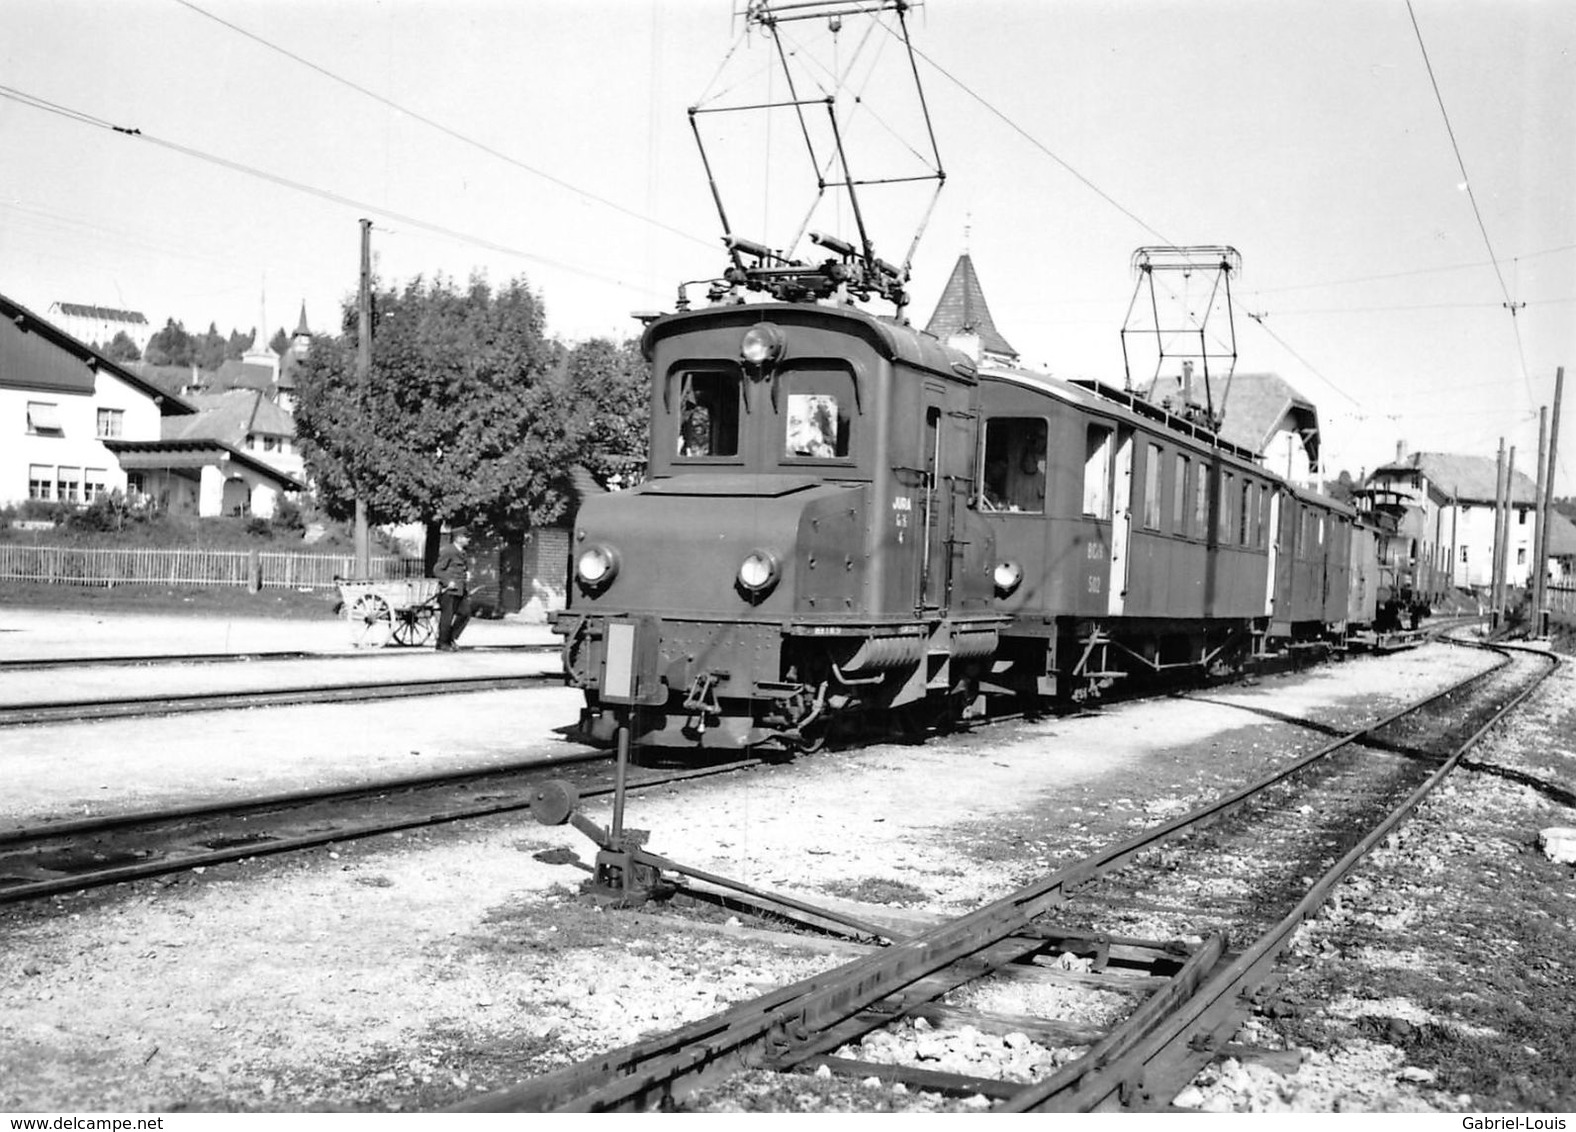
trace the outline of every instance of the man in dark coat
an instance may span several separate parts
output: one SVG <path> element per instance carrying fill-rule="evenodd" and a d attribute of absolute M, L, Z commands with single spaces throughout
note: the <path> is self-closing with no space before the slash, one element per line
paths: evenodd
<path fill-rule="evenodd" d="M 436 648 L 441 651 L 456 651 L 455 641 L 461 634 L 470 618 L 469 585 L 468 532 L 463 526 L 451 529 L 449 543 L 441 549 L 434 566 L 433 575 L 439 582 L 440 615 Z"/>

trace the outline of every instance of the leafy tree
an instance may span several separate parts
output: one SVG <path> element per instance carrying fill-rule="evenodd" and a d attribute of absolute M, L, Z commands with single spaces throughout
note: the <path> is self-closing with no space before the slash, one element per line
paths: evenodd
<path fill-rule="evenodd" d="M 243 333 L 238 330 L 232 330 L 227 341 L 225 355 L 227 360 L 232 359 L 237 360 L 241 358 L 252 342 L 252 335 Z"/>
<path fill-rule="evenodd" d="M 580 463 L 602 487 L 628 487 L 640 481 L 647 458 L 649 426 L 649 388 L 645 364 L 637 341 L 631 339 L 620 344 L 598 337 L 576 345 L 567 354 L 564 367 L 569 395 L 564 424 Z"/>
<path fill-rule="evenodd" d="M 193 340 L 180 322 L 173 319 L 167 319 L 166 326 L 151 337 L 145 352 L 145 360 L 153 365 L 160 366 L 164 365 L 189 366 L 193 360 Z"/>
<path fill-rule="evenodd" d="M 433 520 L 480 520 L 501 528 L 546 524 L 559 517 L 570 503 L 569 466 L 579 453 L 563 422 L 572 399 L 560 347 L 545 337 L 545 308 L 521 278 L 496 291 L 477 276 L 463 289 L 441 275 L 429 282 L 419 277 L 400 290 L 379 290 L 374 296 L 373 367 L 364 389 L 356 376 L 357 318 L 354 303 L 346 303 L 342 337 L 318 339 L 297 378 L 296 425 L 302 451 L 326 508 L 336 517 L 350 514 L 358 488 L 374 522 Z"/>
<path fill-rule="evenodd" d="M 1359 485 L 1347 470 L 1342 470 L 1335 481 L 1324 481 L 1323 488 L 1325 494 L 1335 501 L 1345 504 L 1351 504 L 1354 491 Z"/>
<path fill-rule="evenodd" d="M 202 336 L 193 339 L 193 359 L 200 368 L 211 371 L 218 369 L 225 359 L 226 339 L 217 332 L 216 324 L 210 322 L 210 327 Z"/>
<path fill-rule="evenodd" d="M 125 331 L 121 329 L 114 337 L 102 352 L 112 361 L 119 363 L 133 362 L 141 360 L 142 354 L 135 342 Z"/>
<path fill-rule="evenodd" d="M 290 344 L 290 339 L 281 327 L 269 341 L 269 346 L 276 355 L 283 356 Z"/>

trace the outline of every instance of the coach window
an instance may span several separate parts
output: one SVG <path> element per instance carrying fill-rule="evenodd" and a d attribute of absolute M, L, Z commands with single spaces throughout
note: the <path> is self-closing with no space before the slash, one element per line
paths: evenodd
<path fill-rule="evenodd" d="M 677 454 L 681 458 L 736 457 L 739 451 L 740 380 L 738 375 L 724 372 L 685 372 L 681 378 Z"/>
<path fill-rule="evenodd" d="M 1207 540 L 1209 531 L 1208 520 L 1210 474 L 1208 468 L 1201 463 L 1197 469 L 1195 476 L 1194 509 L 1194 517 L 1192 528 L 1196 538 Z"/>
<path fill-rule="evenodd" d="M 981 499 L 981 508 L 986 511 L 1040 513 L 1045 510 L 1046 462 L 1048 427 L 1044 417 L 1016 418 L 1002 417 L 989 419 L 986 424 Z"/>
<path fill-rule="evenodd" d="M 1179 453 L 1175 458 L 1175 477 L 1173 485 L 1173 505 L 1172 509 L 1173 525 L 1173 533 L 1186 536 L 1187 530 L 1186 516 L 1187 500 L 1187 483 L 1189 460 Z"/>
<path fill-rule="evenodd" d="M 1163 455 L 1161 447 L 1155 444 L 1150 444 L 1146 447 L 1145 470 L 1145 481 L 1143 507 L 1143 525 L 1145 529 L 1159 530 L 1161 525 L 1162 503 L 1161 491 L 1162 483 L 1162 465 Z"/>
<path fill-rule="evenodd" d="M 786 460 L 847 458 L 850 451 L 850 415 L 854 406 L 853 384 L 850 374 L 831 371 L 794 371 L 783 374 L 783 439 L 782 455 Z"/>
<path fill-rule="evenodd" d="M 1083 513 L 1101 519 L 1109 519 L 1111 515 L 1111 470 L 1114 429 L 1105 426 L 1090 425 L 1087 433 L 1084 487 Z"/>
<path fill-rule="evenodd" d="M 1218 542 L 1223 545 L 1230 543 L 1233 526 L 1232 517 L 1234 494 L 1234 474 L 1223 471 L 1218 502 Z"/>
<path fill-rule="evenodd" d="M 1240 545 L 1247 546 L 1251 545 L 1250 538 L 1250 517 L 1252 513 L 1254 485 L 1251 480 L 1244 480 L 1241 492 L 1241 504 L 1237 527 L 1237 541 Z"/>

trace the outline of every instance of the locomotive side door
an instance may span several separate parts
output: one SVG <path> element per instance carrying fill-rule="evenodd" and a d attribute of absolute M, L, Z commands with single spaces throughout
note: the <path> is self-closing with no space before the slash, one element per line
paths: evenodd
<path fill-rule="evenodd" d="M 922 439 L 923 483 L 923 537 L 916 603 L 916 610 L 937 610 L 943 604 L 950 561 L 950 499 L 943 478 L 944 411 L 941 392 L 927 385 L 925 389 L 924 428 Z"/>

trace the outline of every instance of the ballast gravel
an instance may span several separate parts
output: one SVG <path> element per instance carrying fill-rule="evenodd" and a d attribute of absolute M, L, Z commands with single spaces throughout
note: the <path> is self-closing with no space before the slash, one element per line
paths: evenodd
<path fill-rule="evenodd" d="M 850 951 L 816 941 L 794 942 L 703 908 L 651 906 L 638 915 L 600 910 L 575 893 L 584 873 L 560 862 L 568 850 L 589 861 L 592 847 L 573 829 L 501 818 L 228 865 L 0 911 L 0 1111 L 420 1110 L 452 1105 L 715 1011 L 847 960 Z M 1293 675 L 908 745 L 841 751 L 631 796 L 627 822 L 651 831 L 650 847 L 686 864 L 814 901 L 852 900 L 902 913 L 959 914 L 1089 851 L 1243 782 L 1323 738 L 1307 727 L 1352 724 L 1485 666 L 1479 653 L 1437 644 L 1396 656 L 1356 658 Z M 1307 980 L 1299 1028 L 1256 1017 L 1236 1040 L 1257 1054 L 1215 1062 L 1177 1101 L 1205 1110 L 1467 1109 L 1474 1103 L 1407 1069 L 1427 1070 L 1363 1019 L 1374 998 L 1347 1004 L 1325 990 L 1353 962 L 1427 981 L 1439 963 L 1416 938 L 1395 958 L 1374 942 L 1329 953 L 1320 937 L 1346 921 L 1321 918 L 1298 943 L 1292 980 Z M 1490 830 L 1477 826 L 1476 790 L 1513 787 L 1478 775 L 1427 808 L 1438 828 L 1398 839 L 1381 874 L 1351 881 L 1339 915 L 1426 925 L 1451 894 L 1407 862 L 1443 852 L 1475 857 L 1513 840 L 1496 808 Z M 924 1024 L 869 1036 L 857 1049 L 864 1060 L 903 1056 L 980 1075 L 1033 1079 L 1081 1052 L 1027 1037 Z M 980 1108 L 982 1099 L 948 1099 L 871 1080 L 748 1074 L 694 1101 L 699 1109 L 960 1110 Z M 953 1001 L 973 1009 L 1109 1027 L 1133 1001 L 1058 984 L 976 987 Z M 1576 682 L 1563 673 L 1531 709 L 1538 750 L 1522 750 L 1513 727 L 1492 753 L 1554 774 L 1576 765 L 1567 723 L 1576 716 Z M 338 733 L 357 758 L 297 766 L 300 777 L 359 776 L 361 760 L 399 749 L 406 737 L 369 729 L 364 711 L 313 710 L 314 749 Z M 456 744 L 495 745 L 503 712 L 449 718 Z M 1426 1028 L 1444 1015 L 1409 987 L 1384 1017 Z M 1572 954 L 1572 902 L 1549 899 L 1554 945 Z M 128 760 L 107 798 L 148 799 L 134 760 Z M 189 782 L 203 781 L 203 716 L 190 717 Z M 116 742 L 109 728 L 72 734 L 96 760 Z M 568 720 L 531 717 L 526 693 L 517 726 L 539 735 Z M 1551 892 L 1572 885 L 1571 867 L 1543 862 Z M 1527 801 L 1527 814 L 1550 826 L 1551 805 Z M 1534 956 L 1510 951 L 1496 961 L 1523 964 Z"/>

